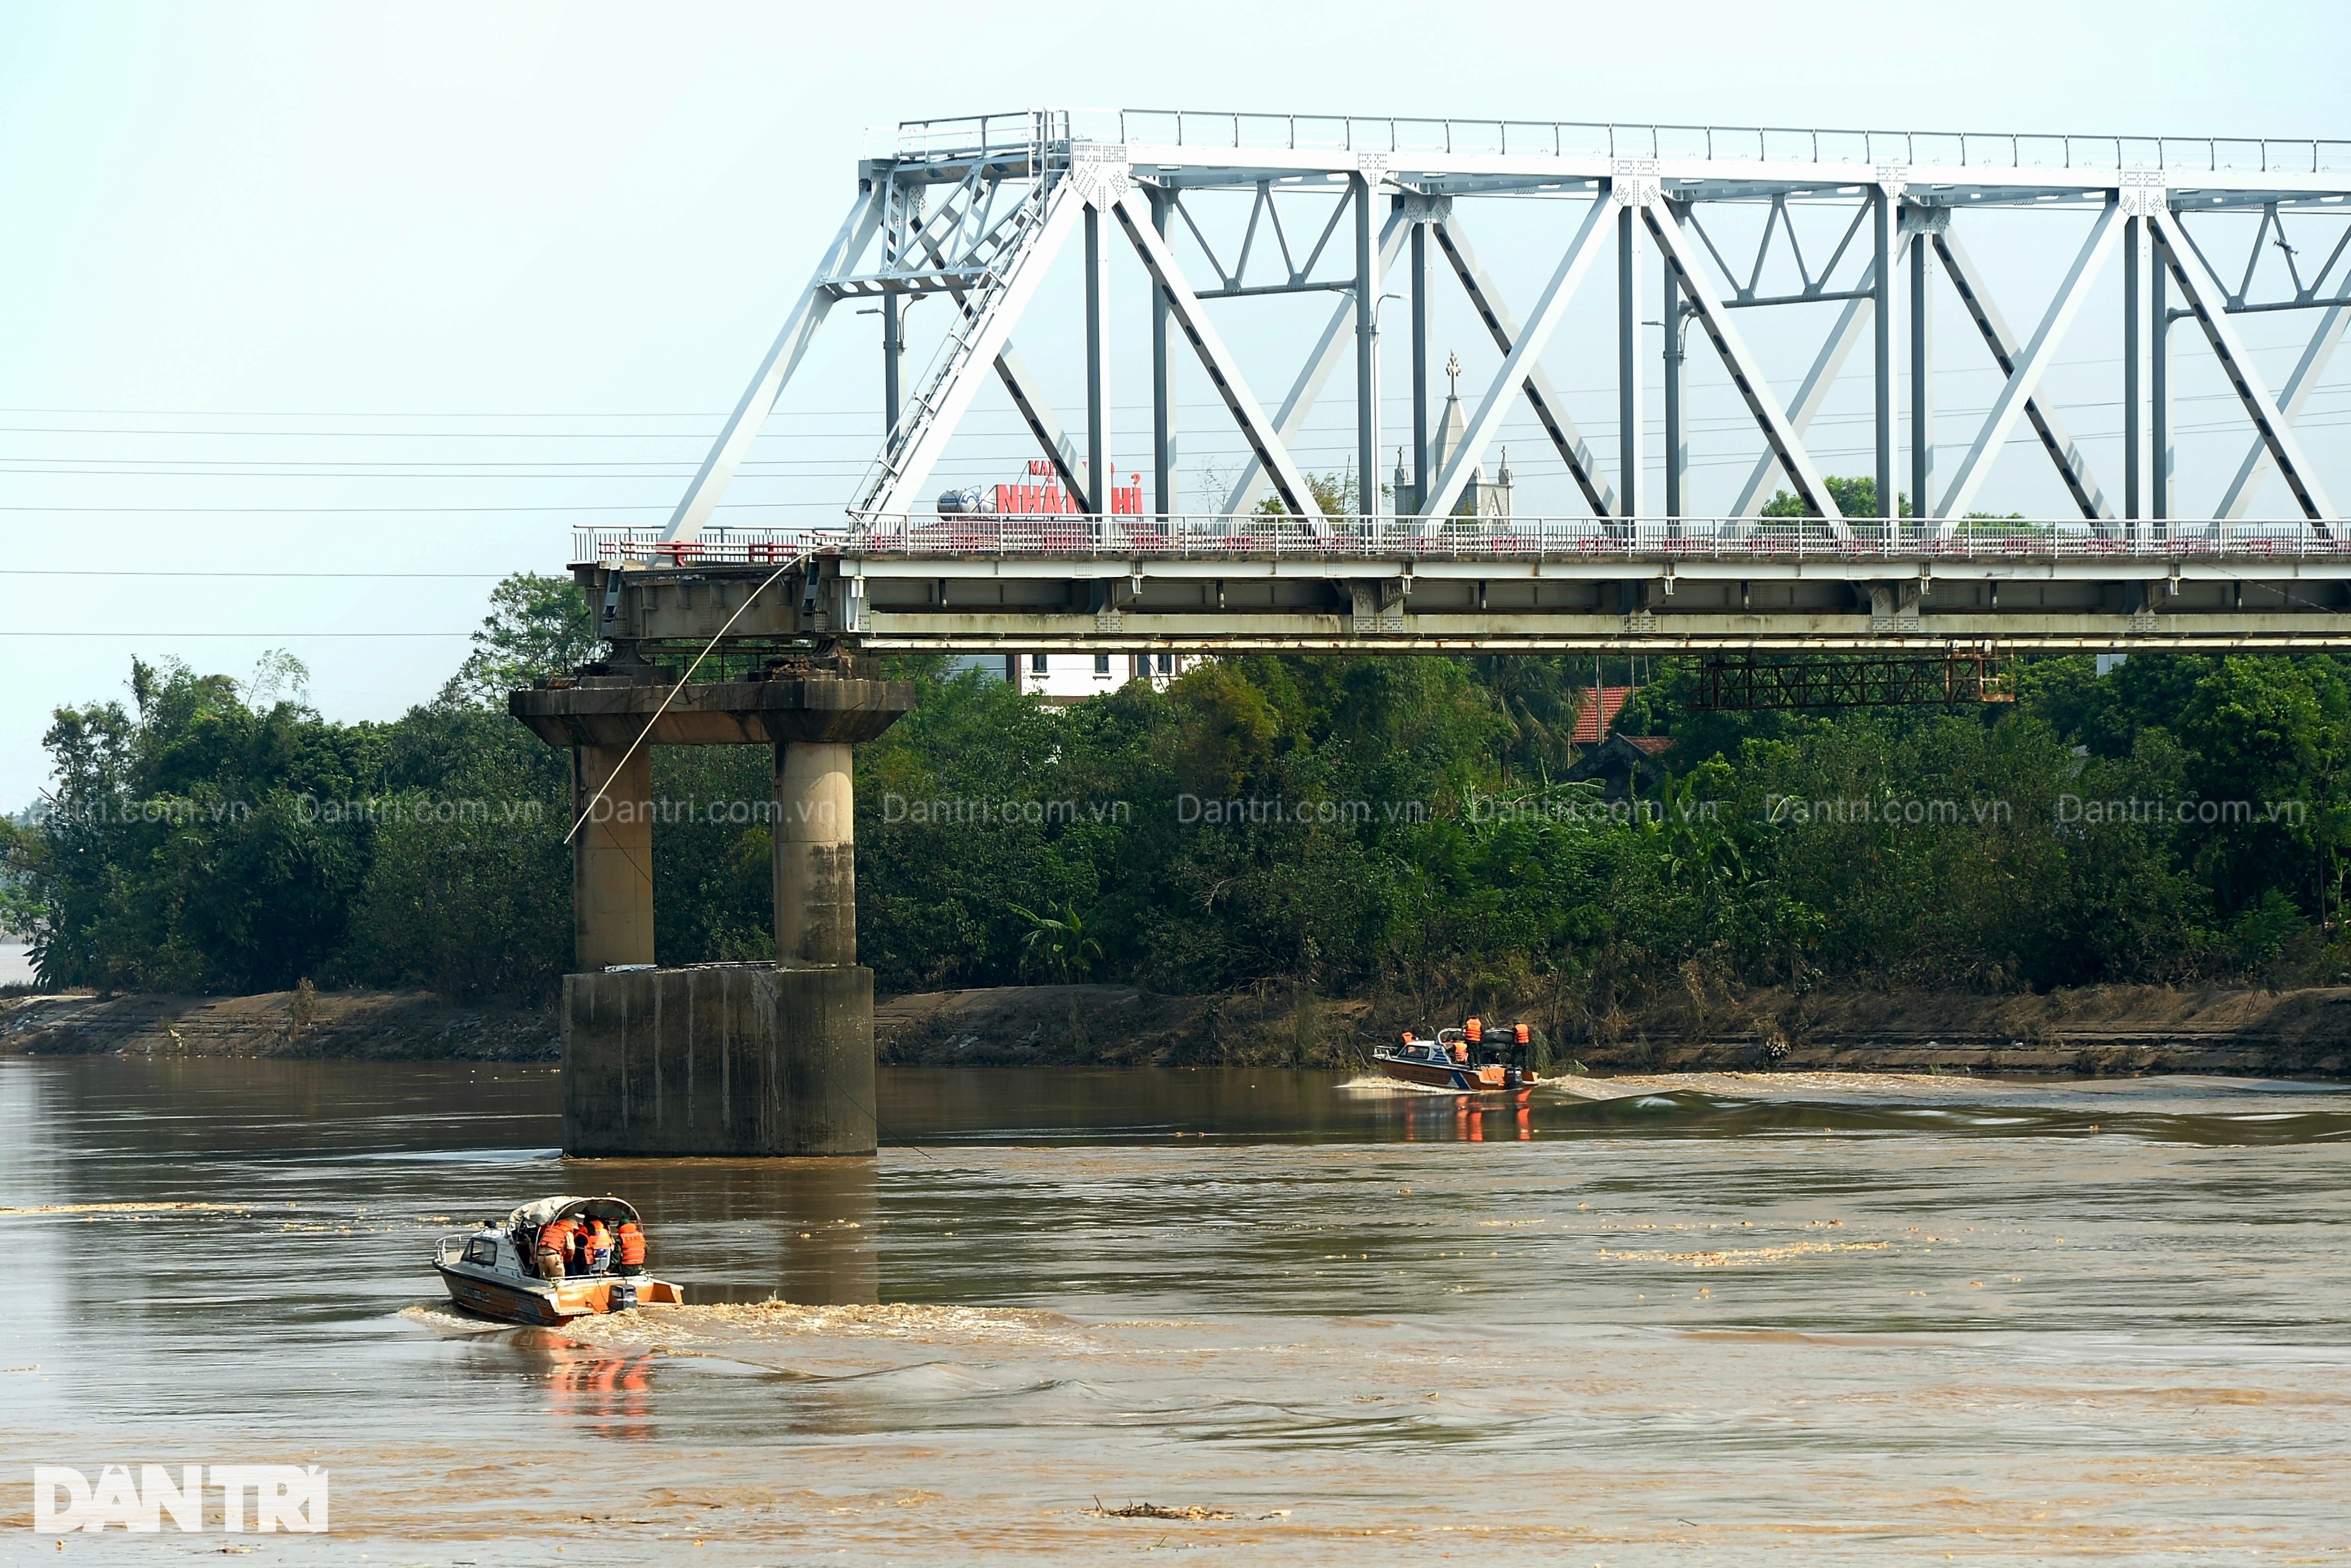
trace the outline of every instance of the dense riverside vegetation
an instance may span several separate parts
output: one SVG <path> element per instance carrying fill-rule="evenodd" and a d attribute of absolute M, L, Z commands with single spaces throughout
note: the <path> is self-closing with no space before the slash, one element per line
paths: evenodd
<path fill-rule="evenodd" d="M 1064 710 L 921 660 L 894 670 L 920 683 L 919 708 L 859 756 L 861 946 L 885 990 L 1094 977 L 1193 992 L 1278 978 L 1328 994 L 1382 988 L 1541 1004 L 1589 1018 L 1666 990 L 1728 980 L 1809 988 L 1826 977 L 1999 989 L 2102 982 L 2332 977 L 2350 804 L 2351 685 L 2337 660 L 2136 657 L 2101 676 L 2087 657 L 2033 661 L 2017 671 L 2018 701 L 1970 708 L 1715 716 L 1688 712 L 1689 668 L 1656 662 L 1620 727 L 1670 738 L 1667 779 L 1629 808 L 1563 781 L 1574 713 L 1595 673 L 1590 658 L 1244 658 L 1203 664 L 1160 694 L 1141 684 Z M 546 993 L 569 962 L 567 761 L 503 714 L 504 691 L 590 652 L 586 607 L 564 580 L 519 577 L 500 586 L 472 656 L 434 701 L 392 723 L 332 724 L 300 700 L 298 665 L 275 657 L 247 680 L 134 663 L 127 698 L 58 711 L 47 738 L 56 779 L 42 807 L 5 825 L 0 915 L 30 936 L 47 984 L 232 992 L 317 984 L 420 985 L 455 993 Z M 767 756 L 754 747 L 662 749 L 655 758 L 657 933 L 666 964 L 770 954 Z"/>

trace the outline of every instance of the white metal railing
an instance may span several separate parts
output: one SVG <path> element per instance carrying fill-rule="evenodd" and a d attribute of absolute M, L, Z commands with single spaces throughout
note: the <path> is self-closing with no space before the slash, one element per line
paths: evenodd
<path fill-rule="evenodd" d="M 1949 527 L 1935 519 L 1847 519 L 1841 532 L 1820 518 L 1494 518 L 1302 517 L 1270 514 L 1113 516 L 921 514 L 857 516 L 831 527 L 706 528 L 696 540 L 665 541 L 659 528 L 584 528 L 574 530 L 574 562 L 611 565 L 780 565 L 804 555 L 1112 559 L 1372 558 L 1385 559 L 1967 559 L 2001 558 L 2177 560 L 2205 559 L 2351 558 L 2351 538 L 2298 522 L 2188 520 L 2088 523 L 2081 519 L 1967 519 Z"/>
<path fill-rule="evenodd" d="M 1259 114 L 1169 110 L 1065 109 L 904 122 L 897 129 L 900 156 L 934 157 L 1002 150 L 1040 132 L 1049 141 L 1088 140 L 1217 149 L 1468 155 L 1696 159 L 1737 162 L 1788 162 L 2022 171 L 2109 171 L 2137 166 L 2179 173 L 2206 172 L 2306 174 L 2351 172 L 2351 140 L 2085 135 L 1805 128 Z"/>

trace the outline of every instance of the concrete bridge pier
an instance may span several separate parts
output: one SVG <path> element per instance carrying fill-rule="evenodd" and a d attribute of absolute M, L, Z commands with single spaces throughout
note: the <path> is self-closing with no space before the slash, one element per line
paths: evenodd
<path fill-rule="evenodd" d="M 912 705 L 911 686 L 866 677 L 851 660 L 758 680 L 673 686 L 664 671 L 647 678 L 590 670 L 512 695 L 508 709 L 543 738 L 572 749 L 577 811 L 585 812 L 574 853 L 577 972 L 566 976 L 563 995 L 565 1151 L 579 1155 L 865 1155 L 876 1148 L 872 971 L 856 962 L 852 743 L 879 735 Z M 664 744 L 763 744 L 771 748 L 776 950 L 774 962 L 654 967 L 650 747 Z"/>
<path fill-rule="evenodd" d="M 643 747 L 585 745 L 572 747 L 574 821 L 587 814 L 573 840 L 575 953 L 578 967 L 583 971 L 654 963 L 653 885 L 651 876 L 651 750 Z"/>
<path fill-rule="evenodd" d="M 832 742 L 788 742 L 775 747 L 773 781 L 776 821 L 773 831 L 773 882 L 779 966 L 852 966 L 856 963 L 852 747 Z"/>

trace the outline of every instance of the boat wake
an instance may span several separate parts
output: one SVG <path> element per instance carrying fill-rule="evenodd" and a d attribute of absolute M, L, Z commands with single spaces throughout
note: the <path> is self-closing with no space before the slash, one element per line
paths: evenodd
<path fill-rule="evenodd" d="M 1452 1098 L 1460 1096 L 1461 1091 L 1408 1082 L 1374 1072 L 1364 1072 L 1335 1086 L 1339 1092 L 1365 1096 L 1434 1096 Z"/>
<path fill-rule="evenodd" d="M 455 1335 L 469 1335 L 504 1332 L 513 1329 L 516 1325 L 455 1310 L 444 1303 L 427 1303 L 420 1302 L 399 1310 L 397 1315 L 411 1320 L 437 1333 Z"/>
<path fill-rule="evenodd" d="M 1927 1132 L 1985 1136 L 2130 1135 L 2153 1141 L 2220 1146 L 2312 1144 L 2351 1141 L 2351 1116 L 2339 1112 L 2282 1113 L 2269 1110 L 2183 1115 L 2158 1110 L 2137 1111 L 2092 1103 L 2032 1103 L 2031 1090 L 1988 1084 L 1978 1098 L 1905 1101 L 1814 1098 L 1799 1093 L 1783 1099 L 1712 1093 L 1686 1088 L 1640 1090 L 1611 1095 L 1583 1092 L 1545 1102 L 1547 1129 L 1556 1133 L 1602 1132 L 1619 1136 L 1858 1135 Z"/>

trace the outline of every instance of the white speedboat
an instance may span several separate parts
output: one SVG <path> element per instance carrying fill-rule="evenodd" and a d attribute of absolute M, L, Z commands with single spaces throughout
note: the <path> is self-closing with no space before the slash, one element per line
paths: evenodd
<path fill-rule="evenodd" d="M 640 1242 L 637 1258 L 626 1261 L 616 1245 L 605 1259 L 580 1258 L 569 1247 L 542 1248 L 541 1239 L 560 1237 L 567 1228 L 601 1221 L 616 1239 L 627 1226 L 642 1239 L 644 1231 L 633 1207 L 616 1197 L 549 1197 L 516 1208 L 502 1226 L 442 1238 L 435 1244 L 434 1265 L 455 1302 L 471 1311 L 507 1322 L 555 1327 L 578 1317 L 618 1312 L 646 1304 L 683 1304 L 682 1288 L 654 1278 L 645 1270 Z M 559 1276 L 541 1272 L 543 1266 L 562 1269 Z"/>

